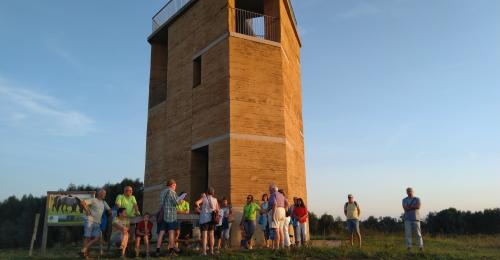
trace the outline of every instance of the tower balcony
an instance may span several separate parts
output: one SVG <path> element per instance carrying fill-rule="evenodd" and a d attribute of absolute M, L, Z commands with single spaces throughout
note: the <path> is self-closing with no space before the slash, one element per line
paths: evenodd
<path fill-rule="evenodd" d="M 232 32 L 264 40 L 276 42 L 280 42 L 280 21 L 278 8 L 277 6 L 278 0 L 235 0 L 235 7 L 228 7 L 229 15 L 229 31 Z M 164 26 L 170 23 L 181 13 L 198 0 L 170 0 L 152 17 L 152 33 L 149 39 L 154 38 L 164 38 L 165 30 L 161 30 Z"/>
<path fill-rule="evenodd" d="M 280 21 L 278 17 L 275 17 L 242 9 L 232 8 L 231 13 L 233 17 L 234 24 L 233 28 L 234 32 L 242 34 L 253 37 L 276 42 L 280 42 Z"/>
<path fill-rule="evenodd" d="M 152 21 L 152 28 L 153 34 L 176 15 L 178 12 L 187 7 L 189 3 L 196 1 L 194 0 L 170 0 L 153 16 Z"/>

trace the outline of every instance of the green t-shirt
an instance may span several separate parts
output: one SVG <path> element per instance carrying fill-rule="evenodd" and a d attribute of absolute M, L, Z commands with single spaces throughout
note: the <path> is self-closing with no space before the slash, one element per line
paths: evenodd
<path fill-rule="evenodd" d="M 115 201 L 115 204 L 120 208 L 125 208 L 126 210 L 127 217 L 135 217 L 134 205 L 138 204 L 137 203 L 135 196 L 132 195 L 129 197 L 128 198 L 122 194 L 121 194 L 119 195 L 118 195 Z"/>
<path fill-rule="evenodd" d="M 187 212 L 185 211 L 189 212 L 190 208 L 189 204 L 188 202 L 183 200 L 181 203 L 176 206 L 176 210 L 178 211 Z"/>
<path fill-rule="evenodd" d="M 260 207 L 258 204 L 254 203 L 249 203 L 251 204 L 246 204 L 244 207 L 244 216 L 245 220 L 256 220 L 256 218 L 257 214 L 260 209 Z"/>

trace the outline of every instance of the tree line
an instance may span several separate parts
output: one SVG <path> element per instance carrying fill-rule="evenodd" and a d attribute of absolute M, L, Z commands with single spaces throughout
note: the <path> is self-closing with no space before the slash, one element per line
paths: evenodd
<path fill-rule="evenodd" d="M 475 212 L 458 210 L 454 208 L 450 208 L 436 212 L 432 212 L 422 221 L 421 226 L 424 233 L 435 235 L 462 235 L 485 234 L 500 234 L 500 208 L 492 209 L 487 209 Z M 345 232 L 346 224 L 342 218 L 338 217 L 334 218 L 333 216 L 325 213 L 319 217 L 310 211 L 309 216 L 309 226 L 311 235 L 316 236 L 326 236 L 342 234 Z M 403 218 L 383 217 L 378 217 L 370 216 L 365 220 L 360 222 L 361 229 L 384 233 L 390 233 L 403 232 L 404 228 Z"/>
<path fill-rule="evenodd" d="M 37 197 L 28 194 L 19 199 L 13 196 L 6 199 L 0 203 L 0 248 L 24 248 L 29 247 L 33 230 L 34 221 L 36 212 L 41 214 L 36 246 L 40 245 L 47 196 Z M 442 234 L 464 235 L 475 234 L 500 234 L 500 208 L 474 212 L 468 211 L 462 211 L 452 208 L 430 213 L 422 223 L 423 232 L 433 235 Z M 325 214 L 318 216 L 311 211 L 308 218 L 311 236 L 328 236 L 345 234 L 346 226 L 343 218 Z M 375 217 L 371 216 L 361 222 L 361 229 L 385 233 L 403 232 L 403 223 L 402 218 L 384 217 Z M 49 247 L 62 243 L 80 243 L 82 236 L 82 227 L 76 226 L 74 227 L 65 227 L 49 228 L 47 243 Z M 110 206 L 114 206 L 114 199 L 123 192 L 124 186 L 132 186 L 139 206 L 142 206 L 143 194 L 143 183 L 139 180 L 124 179 L 120 183 L 108 184 L 104 186 L 107 192 L 106 201 Z M 65 189 L 59 191 L 96 191 L 97 187 L 86 185 L 77 186 L 72 184 Z"/>

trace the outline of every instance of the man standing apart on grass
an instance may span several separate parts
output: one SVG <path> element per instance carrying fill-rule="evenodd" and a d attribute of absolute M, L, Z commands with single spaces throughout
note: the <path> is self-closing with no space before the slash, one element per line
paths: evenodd
<path fill-rule="evenodd" d="M 106 195 L 106 191 L 104 189 L 100 189 L 97 194 L 97 198 L 82 200 L 81 204 L 86 214 L 84 217 L 84 238 L 83 247 L 80 252 L 80 256 L 84 257 L 88 256 L 88 248 L 100 239 L 101 232 L 100 227 L 101 220 L 104 210 L 106 210 L 108 214 L 111 214 L 111 210 L 108 204 L 104 200 Z"/>
<path fill-rule="evenodd" d="M 355 201 L 354 200 L 353 195 L 349 194 L 348 197 L 348 202 L 345 203 L 344 208 L 344 213 L 347 219 L 347 228 L 350 235 L 351 246 L 355 245 L 354 244 L 354 233 L 356 233 L 358 238 L 359 243 L 359 247 L 361 247 L 362 241 L 359 226 L 359 218 L 361 213 L 360 208 L 357 202 Z"/>
<path fill-rule="evenodd" d="M 423 241 L 421 233 L 420 220 L 421 220 L 419 210 L 421 206 L 420 198 L 413 196 L 413 188 L 407 188 L 406 190 L 408 197 L 403 199 L 402 204 L 404 211 L 404 217 L 405 235 L 406 245 L 408 250 L 411 250 L 412 246 L 412 237 L 414 232 L 416 233 L 417 241 L 417 245 L 420 250 L 423 250 Z"/>

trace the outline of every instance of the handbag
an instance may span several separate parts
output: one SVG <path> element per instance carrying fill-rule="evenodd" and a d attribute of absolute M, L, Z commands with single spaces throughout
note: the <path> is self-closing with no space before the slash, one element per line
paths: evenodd
<path fill-rule="evenodd" d="M 219 224 L 221 219 L 220 220 L 219 210 L 214 208 L 211 202 L 213 200 L 207 196 L 205 197 L 207 198 L 210 208 L 213 210 L 211 214 L 211 222 L 216 225 Z"/>

